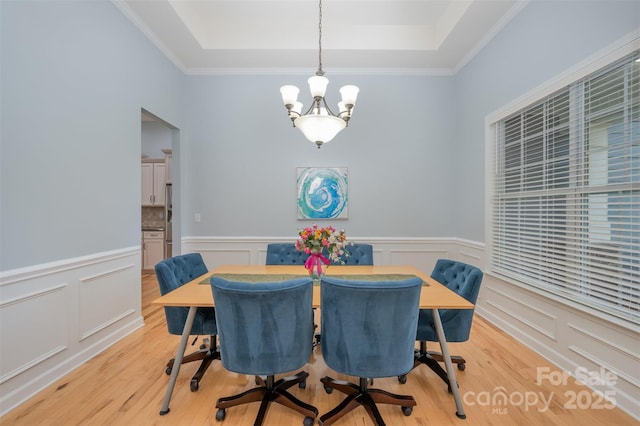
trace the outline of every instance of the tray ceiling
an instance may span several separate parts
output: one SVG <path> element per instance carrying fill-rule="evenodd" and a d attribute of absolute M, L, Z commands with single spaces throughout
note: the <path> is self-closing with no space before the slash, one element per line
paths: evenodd
<path fill-rule="evenodd" d="M 184 72 L 190 74 L 264 72 L 311 73 L 318 67 L 318 1 L 312 0 L 113 0 L 121 11 Z M 382 72 L 450 74 L 460 69 L 526 4 L 527 0 L 324 0 L 322 4 L 322 66 L 326 71 Z"/>

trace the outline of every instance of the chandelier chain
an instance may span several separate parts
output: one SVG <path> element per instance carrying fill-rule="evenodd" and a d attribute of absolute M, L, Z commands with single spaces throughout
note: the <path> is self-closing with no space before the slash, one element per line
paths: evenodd
<path fill-rule="evenodd" d="M 324 76 L 324 72 L 322 68 L 322 42 L 321 44 L 322 38 L 322 0 L 320 0 L 319 3 L 319 22 L 318 26 L 319 30 L 319 38 L 318 42 L 319 46 L 319 66 L 316 75 L 320 76 Z"/>

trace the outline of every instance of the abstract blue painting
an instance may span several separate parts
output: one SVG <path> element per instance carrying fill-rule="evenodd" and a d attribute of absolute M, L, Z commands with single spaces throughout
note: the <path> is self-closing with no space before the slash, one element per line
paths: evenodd
<path fill-rule="evenodd" d="M 346 167 L 319 168 L 315 167 L 298 167 L 297 172 L 297 210 L 299 219 L 348 219 L 348 176 Z"/>

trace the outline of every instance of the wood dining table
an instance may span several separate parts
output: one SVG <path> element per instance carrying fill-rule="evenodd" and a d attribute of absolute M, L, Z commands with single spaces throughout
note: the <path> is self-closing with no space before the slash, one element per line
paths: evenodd
<path fill-rule="evenodd" d="M 188 342 L 196 312 L 198 307 L 214 307 L 215 303 L 209 281 L 212 275 L 221 275 L 228 279 L 235 277 L 241 282 L 248 277 L 258 277 L 263 281 L 277 281 L 297 277 L 310 276 L 302 265 L 221 265 L 153 301 L 153 305 L 188 307 L 189 310 L 171 373 L 170 379 L 160 413 L 164 415 L 170 411 L 169 404 Z M 445 334 L 439 314 L 439 309 L 474 309 L 473 304 L 438 282 L 414 266 L 404 265 L 344 266 L 333 265 L 326 270 L 326 275 L 349 279 L 398 279 L 416 276 L 422 278 L 424 284 L 421 290 L 419 308 L 432 310 L 438 338 L 446 369 L 450 389 L 454 397 L 456 408 L 456 415 L 460 418 L 465 418 L 464 409 L 458 388 L 455 370 L 451 361 Z M 313 306 L 320 309 L 320 285 L 313 285 Z"/>

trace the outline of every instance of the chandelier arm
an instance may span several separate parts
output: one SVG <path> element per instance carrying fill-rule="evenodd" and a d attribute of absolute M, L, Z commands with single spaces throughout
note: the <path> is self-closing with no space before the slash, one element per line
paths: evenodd
<path fill-rule="evenodd" d="M 329 115 L 336 117 L 338 117 L 338 115 L 334 114 L 331 110 L 327 103 L 326 99 L 323 96 L 322 101 Z M 341 118 L 340 116 L 339 118 Z"/>
<path fill-rule="evenodd" d="M 304 116 L 309 115 L 311 111 L 315 108 L 315 102 L 313 102 L 311 106 L 307 109 L 308 110 L 299 116 Z"/>
<path fill-rule="evenodd" d="M 315 99 L 314 100 L 309 108 L 303 113 L 296 116 L 305 116 L 310 114 L 314 109 L 318 109 L 320 100 L 322 102 L 322 104 L 330 116 L 337 117 L 343 119 L 345 122 L 344 118 L 336 114 L 332 111 L 327 103 L 326 99 L 323 97 L 319 99 L 319 100 Z M 294 119 L 298 117 L 296 117 L 291 118 Z"/>

